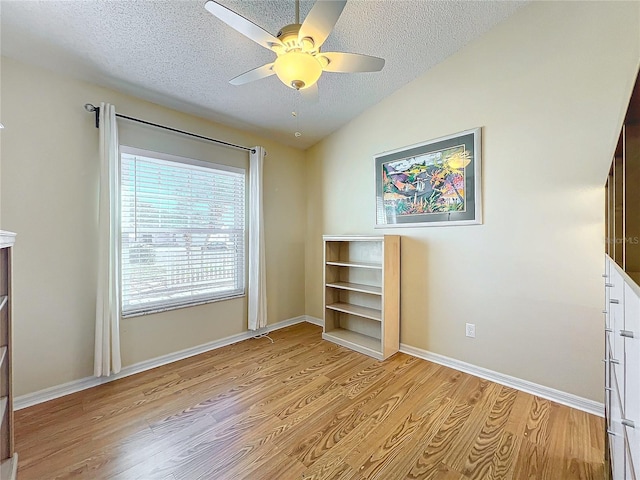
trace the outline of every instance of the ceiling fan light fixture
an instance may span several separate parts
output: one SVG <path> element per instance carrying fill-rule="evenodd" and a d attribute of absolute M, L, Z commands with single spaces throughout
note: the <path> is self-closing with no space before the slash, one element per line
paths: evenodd
<path fill-rule="evenodd" d="M 273 69 L 280 80 L 286 85 L 297 90 L 301 90 L 309 87 L 316 83 L 322 74 L 322 66 L 318 60 L 311 54 L 298 51 L 291 51 L 277 57 L 274 63 Z"/>
<path fill-rule="evenodd" d="M 281 28 L 276 37 L 244 17 L 213 0 L 206 0 L 205 9 L 232 28 L 251 40 L 275 53 L 277 57 L 275 61 L 253 69 L 229 80 L 232 85 L 241 85 L 276 74 L 285 85 L 296 90 L 308 89 L 314 86 L 323 72 L 337 73 L 378 72 L 384 67 L 385 59 L 360 54 L 337 52 L 320 52 L 323 44 L 334 28 L 348 0 L 316 0 L 301 24 L 299 16 L 299 0 L 295 0 L 296 6 L 295 22 Z M 318 91 L 314 87 L 306 93 Z"/>

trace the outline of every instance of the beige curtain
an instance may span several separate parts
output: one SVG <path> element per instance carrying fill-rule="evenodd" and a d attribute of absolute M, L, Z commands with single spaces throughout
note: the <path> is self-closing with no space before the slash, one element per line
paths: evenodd
<path fill-rule="evenodd" d="M 98 224 L 99 233 L 98 252 L 98 267 L 95 342 L 94 373 L 95 377 L 106 376 L 118 373 L 121 369 L 119 326 L 120 316 L 119 255 L 120 246 L 119 231 L 119 185 L 120 181 L 119 168 L 120 164 L 119 156 L 118 132 L 114 105 L 101 102 L 99 119 L 100 135 L 100 174 Z"/>
<path fill-rule="evenodd" d="M 263 147 L 254 147 L 250 155 L 249 178 L 249 267 L 248 290 L 248 329 L 253 330 L 258 330 L 267 326 L 266 272 L 263 203 L 263 170 L 265 151 Z"/>

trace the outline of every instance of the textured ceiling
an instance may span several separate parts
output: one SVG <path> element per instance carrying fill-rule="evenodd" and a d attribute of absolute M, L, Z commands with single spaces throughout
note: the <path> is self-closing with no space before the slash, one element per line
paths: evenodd
<path fill-rule="evenodd" d="M 299 148 L 309 147 L 388 95 L 448 57 L 510 15 L 524 3 L 501 1 L 350 0 L 322 51 L 340 51 L 366 54 L 386 58 L 383 72 L 350 74 L 324 73 L 319 81 L 319 100 L 314 103 L 300 98 L 298 93 L 286 87 L 274 76 L 241 86 L 231 86 L 228 80 L 244 72 L 272 61 L 276 55 L 233 30 L 204 9 L 204 0 L 165 1 L 161 0 L 1 1 L 2 54 L 118 90 L 166 106 L 258 133 Z M 281 27 L 294 22 L 294 0 L 219 0 L 224 4 L 275 35 Z M 314 2 L 301 0 L 301 20 L 305 17 Z M 118 111 L 127 114 L 126 105 L 117 105 Z M 298 138 L 293 135 L 297 129 L 304 134 Z M 296 119 L 291 114 L 295 109 L 300 113 Z"/>

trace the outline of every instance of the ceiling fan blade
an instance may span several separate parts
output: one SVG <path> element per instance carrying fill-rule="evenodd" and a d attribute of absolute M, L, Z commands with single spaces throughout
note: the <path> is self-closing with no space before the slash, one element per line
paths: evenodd
<path fill-rule="evenodd" d="M 281 45 L 281 41 L 249 20 L 214 1 L 210 0 L 205 3 L 205 9 L 231 27 L 244 35 L 250 39 L 266 48 L 270 49 L 273 44 Z"/>
<path fill-rule="evenodd" d="M 386 61 L 381 58 L 359 54 L 336 52 L 322 52 L 321 56 L 325 57 L 329 62 L 327 66 L 323 68 L 324 71 L 342 73 L 365 72 L 374 72 L 382 70 Z"/>
<path fill-rule="evenodd" d="M 346 4 L 346 0 L 317 0 L 306 17 L 299 31 L 299 39 L 309 37 L 313 39 L 315 48 L 319 48 L 322 45 L 333 29 Z"/>
<path fill-rule="evenodd" d="M 270 63 L 257 68 L 251 70 L 240 75 L 235 77 L 228 82 L 233 85 L 241 85 L 261 79 L 275 74 L 272 68 L 274 64 Z"/>
<path fill-rule="evenodd" d="M 313 85 L 304 89 L 300 90 L 301 97 L 306 104 L 317 104 L 319 100 L 319 94 L 318 83 L 314 83 Z"/>

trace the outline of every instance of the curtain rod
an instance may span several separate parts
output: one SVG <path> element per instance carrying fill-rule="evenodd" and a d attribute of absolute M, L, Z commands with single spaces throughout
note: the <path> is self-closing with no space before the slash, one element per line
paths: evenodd
<path fill-rule="evenodd" d="M 162 125 L 131 117 L 116 113 L 116 117 L 163 129 L 174 132 L 208 141 L 230 147 L 248 151 L 252 153 L 256 153 L 255 149 L 211 138 L 185 131 Z M 95 113 L 95 122 L 96 128 L 99 128 L 99 116 L 100 108 L 88 103 L 84 105 L 86 111 Z"/>

